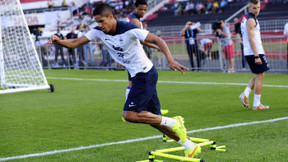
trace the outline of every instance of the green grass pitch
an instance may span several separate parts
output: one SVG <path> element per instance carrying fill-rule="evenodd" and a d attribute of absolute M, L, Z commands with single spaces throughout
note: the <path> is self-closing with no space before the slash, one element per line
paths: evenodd
<path fill-rule="evenodd" d="M 98 145 L 147 137 L 161 135 L 158 131 L 147 125 L 122 122 L 121 117 L 125 96 L 127 73 L 122 71 L 66 70 L 45 70 L 49 82 L 55 85 L 55 92 L 51 93 L 44 91 L 35 91 L 0 95 L 0 159 L 24 155 L 76 148 L 83 146 Z M 264 86 L 262 100 L 263 104 L 268 104 L 271 108 L 265 111 L 259 111 L 245 110 L 240 103 L 238 96 L 244 89 L 245 85 L 201 84 L 158 83 L 157 87 L 162 108 L 170 110 L 168 116 L 180 115 L 184 117 L 187 131 L 239 123 L 267 120 L 288 116 L 288 76 L 284 74 L 265 74 L 264 85 L 284 85 L 284 87 L 270 87 Z M 207 161 L 231 162 L 252 161 L 283 162 L 288 161 L 288 120 L 281 121 L 201 132 L 189 134 L 189 136 L 216 140 L 218 145 L 226 145 L 228 152 L 218 152 L 212 151 L 207 147 L 203 147 L 199 157 Z M 148 159 L 148 151 L 180 146 L 176 143 L 163 143 L 160 138 L 121 144 L 114 144 L 88 149 L 20 159 L 8 160 L 15 162 L 71 162 L 133 162 Z M 195 72 L 187 72 L 183 76 L 179 72 L 159 71 L 159 81 L 196 82 L 241 83 L 246 83 L 254 76 L 249 73 L 235 73 L 231 74 L 223 73 Z M 67 80 L 58 78 L 80 78 L 83 80 Z M 109 79 L 110 81 L 97 81 L 90 79 Z M 253 93 L 250 97 L 250 106 L 253 101 Z M 168 162 L 174 161 L 170 159 L 162 159 Z M 124 81 L 111 81 L 116 79 Z M 177 155 L 183 155 L 180 151 Z"/>

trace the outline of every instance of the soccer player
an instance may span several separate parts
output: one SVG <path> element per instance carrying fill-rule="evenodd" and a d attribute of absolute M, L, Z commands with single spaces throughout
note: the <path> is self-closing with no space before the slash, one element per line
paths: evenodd
<path fill-rule="evenodd" d="M 255 75 L 250 81 L 244 92 L 239 96 L 241 102 L 245 108 L 249 108 L 249 96 L 250 92 L 254 89 L 254 95 L 253 110 L 259 110 L 268 109 L 269 107 L 262 104 L 260 101 L 262 90 L 264 76 L 264 72 L 269 70 L 268 63 L 266 59 L 264 54 L 265 54 L 261 39 L 260 26 L 257 17 L 260 12 L 260 1 L 256 0 L 249 0 L 249 13 L 244 16 L 241 25 L 241 30 L 243 38 L 244 54 L 248 64 L 251 70 Z"/>
<path fill-rule="evenodd" d="M 157 45 L 165 55 L 169 66 L 173 70 L 183 72 L 188 69 L 177 62 L 173 59 L 166 43 L 160 38 L 146 30 L 141 29 L 131 23 L 119 21 L 115 19 L 112 13 L 112 9 L 107 3 L 97 3 L 93 12 L 95 21 L 98 23 L 98 26 L 91 30 L 83 36 L 79 38 L 66 40 L 62 40 L 58 37 L 54 35 L 50 38 L 49 43 L 60 45 L 69 48 L 75 48 L 88 43 L 92 40 L 101 39 L 103 43 L 107 46 L 109 53 L 114 59 L 117 62 L 125 66 L 131 75 L 133 84 L 123 110 L 123 116 L 125 120 L 130 122 L 148 124 L 175 140 L 185 147 L 185 157 L 192 157 L 201 152 L 200 146 L 187 139 L 187 134 L 183 118 L 179 116 L 173 118 L 161 116 L 160 107 L 160 103 L 157 95 L 156 86 L 158 75 L 157 71 L 151 62 L 145 54 L 139 40 L 149 42 Z"/>
<path fill-rule="evenodd" d="M 147 10 L 148 6 L 146 0 L 136 0 L 135 5 L 134 3 L 135 8 L 133 13 L 132 14 L 128 16 L 128 20 L 132 23 L 139 27 L 139 28 L 143 29 L 143 25 L 140 19 L 143 18 Z M 126 90 L 126 100 L 128 97 L 129 93 L 132 86 L 132 81 L 131 76 L 128 71 L 128 84 Z M 142 44 L 148 47 L 154 48 L 159 50 L 159 47 L 157 45 L 149 43 L 149 42 L 140 41 L 141 43 Z M 164 115 L 168 113 L 168 110 L 161 109 L 161 114 Z"/>

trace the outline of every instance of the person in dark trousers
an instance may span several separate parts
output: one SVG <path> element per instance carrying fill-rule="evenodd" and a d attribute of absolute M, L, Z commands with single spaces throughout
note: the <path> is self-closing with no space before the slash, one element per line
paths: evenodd
<path fill-rule="evenodd" d="M 66 65 L 66 60 L 65 62 L 64 56 L 63 47 L 58 45 L 55 45 L 55 62 L 56 66 L 58 63 L 57 61 L 59 54 L 60 51 L 61 60 L 64 62 L 62 63 Z M 61 35 L 60 28 L 58 28 L 57 31 L 57 33 L 53 34 L 57 36 L 62 40 L 64 40 L 64 37 L 62 33 Z"/>
<path fill-rule="evenodd" d="M 75 49 L 73 48 L 68 48 L 69 59 L 69 63 L 70 67 L 74 66 L 76 63 Z M 71 32 L 66 35 L 66 39 L 74 39 L 78 37 L 78 36 L 75 32 L 76 29 L 73 27 L 71 31 Z"/>
<path fill-rule="evenodd" d="M 198 48 L 197 35 L 199 33 L 203 31 L 200 29 L 200 25 L 197 23 L 198 24 L 193 23 L 190 21 L 188 21 L 183 29 L 182 28 L 181 35 L 185 37 L 185 40 L 188 54 L 192 70 L 192 71 L 196 70 L 200 70 L 201 64 L 201 58 L 200 53 Z M 197 68 L 195 68 L 193 59 L 193 55 L 195 55 L 197 64 Z"/>

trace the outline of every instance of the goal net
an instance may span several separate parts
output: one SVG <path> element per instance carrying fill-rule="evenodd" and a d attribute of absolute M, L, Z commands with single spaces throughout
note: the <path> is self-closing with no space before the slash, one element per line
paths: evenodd
<path fill-rule="evenodd" d="M 0 0 L 0 75 L 1 81 L 0 94 L 5 93 L 9 93 L 25 91 L 33 90 L 46 89 L 50 88 L 47 81 L 43 71 L 32 39 L 19 0 Z"/>

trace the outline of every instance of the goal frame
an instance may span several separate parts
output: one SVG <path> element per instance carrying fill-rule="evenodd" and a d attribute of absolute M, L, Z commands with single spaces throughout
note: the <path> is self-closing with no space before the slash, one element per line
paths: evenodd
<path fill-rule="evenodd" d="M 13 84 L 8 83 L 8 85 L 5 80 L 5 68 L 4 63 L 5 65 L 3 48 L 2 41 L 2 19 L 0 22 L 0 68 L 1 86 L 5 85 L 6 87 L 7 85 L 13 87 L 20 86 L 20 88 L 4 89 L 0 89 L 0 94 L 4 94 L 11 93 L 28 91 L 41 90 L 49 89 L 51 93 L 52 91 L 53 93 L 54 89 L 53 85 L 49 85 L 45 75 L 36 50 L 35 45 L 33 42 L 33 40 L 26 20 L 24 14 L 20 1 L 21 0 L 15 0 L 19 8 L 20 14 L 26 29 L 28 33 L 29 39 L 31 43 L 39 68 L 39 70 L 42 76 L 44 84 L 35 86 L 34 87 L 30 85 L 20 84 Z"/>

